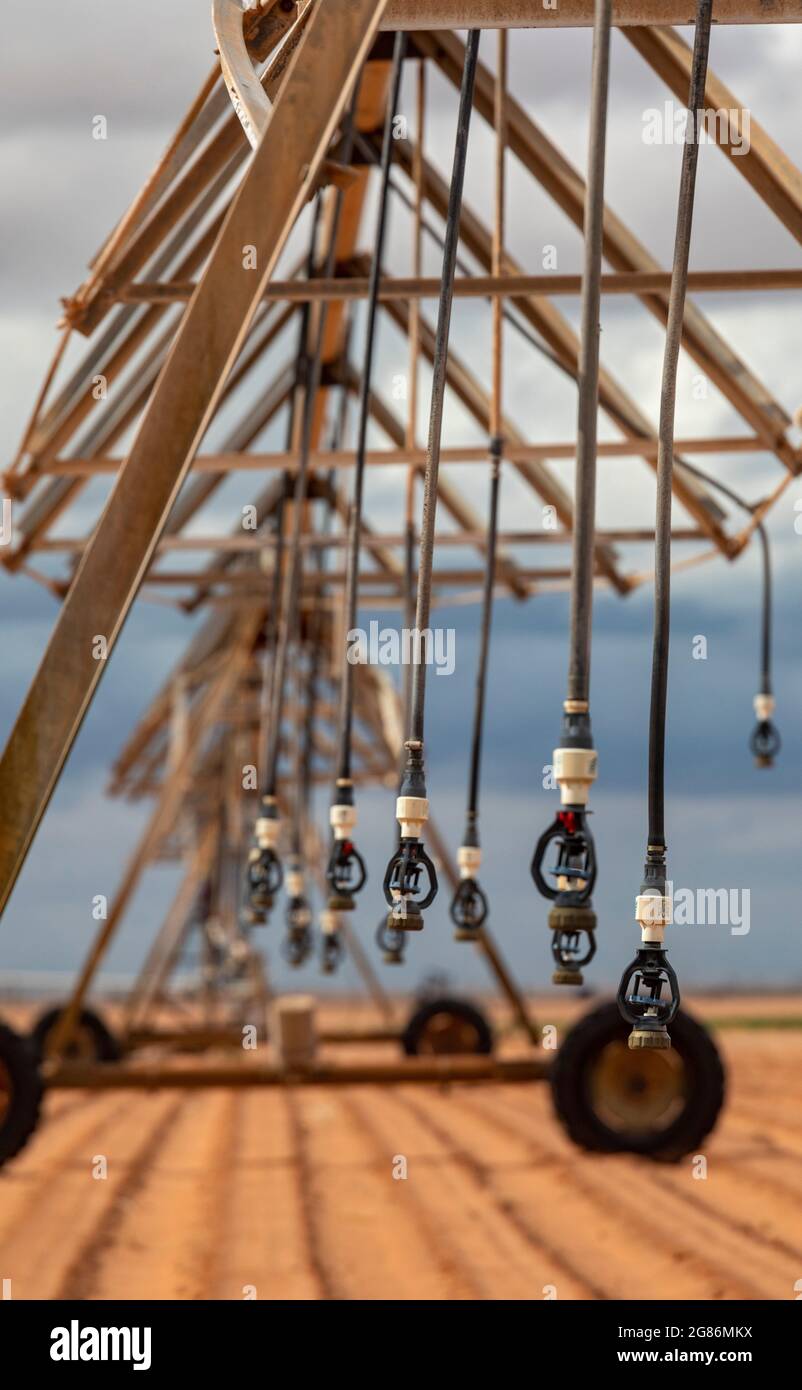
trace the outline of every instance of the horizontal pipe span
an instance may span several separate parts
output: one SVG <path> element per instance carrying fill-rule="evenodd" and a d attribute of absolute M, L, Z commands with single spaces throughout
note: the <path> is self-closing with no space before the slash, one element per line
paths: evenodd
<path fill-rule="evenodd" d="M 226 536 L 198 535 L 194 536 L 163 536 L 157 545 L 157 553 L 176 552 L 203 553 L 210 551 L 228 554 L 261 554 L 276 549 L 278 541 L 274 535 Z M 549 544 L 556 545 L 572 543 L 571 531 L 508 530 L 498 532 L 499 543 L 511 545 Z M 480 545 L 486 541 L 486 532 L 477 528 L 437 534 L 437 547 L 458 548 Z M 347 534 L 334 535 L 309 533 L 298 538 L 300 547 L 305 550 L 345 549 L 349 542 Z M 79 552 L 87 542 L 83 539 L 63 537 L 44 539 L 31 547 L 39 553 L 70 554 Z M 599 532 L 599 538 L 609 542 L 633 541 L 654 542 L 654 529 L 636 528 Z M 371 547 L 402 548 L 408 543 L 404 533 L 370 533 Z M 697 528 L 678 528 L 673 529 L 672 538 L 678 540 L 705 540 L 705 533 Z"/>
<path fill-rule="evenodd" d="M 581 294 L 581 275 L 555 273 L 463 276 L 455 279 L 454 298 L 485 298 L 500 293 L 509 299 L 526 298 L 532 295 L 577 296 Z M 688 274 L 688 290 L 697 293 L 784 291 L 802 288 L 802 270 L 797 268 L 693 271 Z M 365 299 L 369 290 L 366 277 L 338 277 L 326 279 L 275 281 L 268 285 L 263 298 L 267 301 L 283 301 L 295 303 Z M 608 272 L 601 277 L 601 292 L 606 295 L 668 294 L 671 286 L 671 273 L 667 271 Z M 135 282 L 125 287 L 117 297 L 120 302 L 132 304 L 186 302 L 198 287 L 194 281 Z M 433 277 L 386 277 L 379 286 L 380 302 L 407 302 L 411 299 L 436 299 L 440 291 L 440 279 Z"/>
<path fill-rule="evenodd" d="M 408 30 L 591 27 L 594 14 L 594 0 L 506 0 L 391 0 L 380 27 L 386 30 Z M 797 0 L 715 0 L 713 22 L 717 25 L 739 24 L 796 23 L 802 21 L 802 7 Z M 685 0 L 613 0 L 613 24 L 618 27 L 631 26 L 687 26 L 693 22 L 694 5 Z"/>
<path fill-rule="evenodd" d="M 242 1028 L 233 1027 L 213 1028 L 161 1029 L 155 1028 L 136 1028 L 127 1034 L 123 1043 L 124 1051 L 131 1052 L 152 1046 L 167 1046 L 179 1051 L 197 1051 L 219 1047 L 242 1048 L 243 1040 Z M 340 1044 L 398 1042 L 401 1036 L 400 1029 L 379 1024 L 360 1028 L 331 1028 L 319 1030 L 317 1037 L 320 1043 Z"/>
<path fill-rule="evenodd" d="M 503 1060 L 477 1056 L 410 1059 L 391 1063 L 357 1064 L 318 1064 L 305 1071 L 291 1073 L 274 1066 L 253 1066 L 245 1063 L 187 1067 L 148 1065 L 66 1063 L 44 1076 L 47 1088 L 70 1089 L 144 1089 L 169 1088 L 192 1089 L 218 1086 L 242 1088 L 287 1085 L 355 1085 L 384 1083 L 423 1084 L 500 1082 L 504 1084 L 533 1082 L 546 1078 L 550 1064 L 541 1059 L 529 1058 Z"/>
<path fill-rule="evenodd" d="M 193 465 L 194 472 L 275 471 L 297 471 L 297 454 L 282 451 L 273 453 L 235 452 L 197 455 Z M 675 454 L 740 454 L 766 451 L 766 444 L 756 436 L 721 436 L 706 438 L 690 438 L 676 441 Z M 58 459 L 42 464 L 40 469 L 41 475 L 87 477 L 117 472 L 124 460 L 116 456 L 99 456 L 92 458 Z M 576 445 L 568 440 L 534 444 L 505 442 L 504 459 L 512 463 L 528 463 L 561 459 L 572 460 L 576 453 Z M 657 457 L 657 438 L 631 438 L 625 441 L 601 441 L 596 452 L 600 458 Z M 365 462 L 370 466 L 420 466 L 426 463 L 426 450 L 401 448 L 368 451 Z M 441 463 L 449 465 L 487 464 L 488 448 L 482 445 L 448 446 L 442 450 Z M 312 469 L 348 469 L 354 466 L 354 452 L 346 450 L 313 451 L 308 459 Z M 2 476 L 3 485 L 13 497 L 15 476 L 10 472 Z"/>
<path fill-rule="evenodd" d="M 259 585 L 259 569 L 229 569 L 207 571 L 149 572 L 143 582 L 152 585 L 183 584 L 209 584 L 224 583 L 231 587 L 249 587 L 256 584 L 255 593 L 263 592 L 264 584 Z M 437 587 L 480 583 L 483 571 L 479 569 L 455 569 L 435 568 L 434 579 Z M 327 571 L 319 575 L 314 573 L 304 577 L 304 593 L 324 592 L 330 586 L 338 586 L 344 584 L 345 570 Z M 567 568 L 522 568 L 519 575 L 522 581 L 564 580 L 570 578 L 571 570 Z M 368 571 L 360 574 L 360 587 L 370 591 L 387 585 L 397 586 L 400 577 L 379 571 Z"/>

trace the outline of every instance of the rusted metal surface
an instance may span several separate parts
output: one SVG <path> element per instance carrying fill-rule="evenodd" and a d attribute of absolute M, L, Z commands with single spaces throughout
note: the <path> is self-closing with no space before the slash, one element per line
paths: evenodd
<path fill-rule="evenodd" d="M 475 28 L 498 29 L 592 27 L 594 11 L 593 0 L 562 0 L 548 7 L 539 0 L 391 0 L 382 24 L 383 29 L 447 29 L 461 30 Z M 714 20 L 715 24 L 794 24 L 802 21 L 802 12 L 796 0 L 716 0 Z M 613 6 L 613 24 L 617 26 L 641 25 L 680 26 L 693 24 L 694 8 L 685 0 L 616 0 Z"/>
<path fill-rule="evenodd" d="M 136 592 L 192 612 L 206 604 L 210 618 L 185 658 L 199 694 L 215 679 L 214 661 L 233 659 L 242 612 L 265 618 L 264 570 L 273 549 L 266 532 L 283 489 L 298 471 L 297 422 L 284 447 L 260 447 L 262 432 L 288 416 L 297 392 L 298 325 L 305 305 L 328 305 L 309 467 L 311 499 L 331 494 L 332 521 L 326 537 L 305 517 L 299 544 L 307 558 L 344 550 L 352 449 L 332 436 L 333 417 L 360 388 L 348 345 L 367 286 L 366 209 L 387 97 L 389 40 L 370 41 L 384 7 L 361 0 L 302 5 L 264 4 L 247 13 L 219 1 L 224 71 L 208 75 L 153 172 L 90 264 L 89 278 L 66 302 L 67 330 L 89 336 L 79 365 L 61 371 L 64 333 L 6 482 L 15 502 L 16 537 L 0 562 L 40 581 L 64 603 L 54 635 L 0 765 L 0 903 L 4 903 L 102 671 L 91 644 L 104 636 L 109 655 Z M 403 473 L 405 526 L 415 529 L 415 486 L 425 460 L 414 426 L 434 343 L 423 301 L 437 293 L 439 279 L 422 275 L 424 242 L 445 212 L 448 190 L 435 161 L 427 157 L 426 72 L 436 67 L 455 84 L 465 45 L 452 30 L 476 19 L 495 25 L 590 23 L 590 0 L 565 0 L 553 12 L 528 3 L 391 0 L 381 24 L 409 26 L 416 87 L 413 130 L 394 142 L 395 192 L 412 212 L 411 276 L 385 273 L 381 291 L 383 327 L 401 336 L 412 380 L 408 401 L 397 407 L 375 383 L 370 404 L 376 435 L 365 462 Z M 578 337 L 555 301 L 579 291 L 577 275 L 529 274 L 504 245 L 503 160 L 512 154 L 579 228 L 584 215 L 584 181 L 511 93 L 480 63 L 475 100 L 478 116 L 497 130 L 495 207 L 488 222 L 467 204 L 463 210 L 457 296 L 493 303 L 493 342 L 519 329 L 567 375 L 578 373 Z M 564 545 L 570 540 L 574 500 L 553 464 L 575 457 L 573 438 L 532 443 L 503 408 L 498 350 L 487 380 L 462 356 L 458 337 L 448 365 L 448 391 L 483 435 L 503 432 L 505 462 L 528 486 L 533 520 L 501 532 L 497 589 L 522 599 L 567 585 Z M 801 463 L 781 407 L 693 304 L 685 321 L 686 347 L 739 412 L 744 432 L 676 441 L 677 454 L 772 455 L 783 477 L 769 481 L 759 515 L 779 499 Z M 434 587 L 439 600 L 472 602 L 481 590 L 482 562 L 448 565 L 454 547 L 485 550 L 484 520 L 448 469 L 467 464 L 486 468 L 487 448 L 446 439 L 439 499 L 450 528 L 439 537 Z M 663 322 L 669 277 L 611 209 L 606 209 L 606 295 L 634 294 Z M 691 517 L 678 519 L 675 535 L 692 553 L 679 564 L 703 564 L 714 551 L 732 559 L 749 540 L 752 525 L 737 531 L 704 489 L 677 469 L 675 495 Z M 794 236 L 802 229 L 802 176 L 754 121 L 751 152 L 733 162 Z M 657 445 L 652 421 L 609 370 L 601 369 L 600 406 L 622 437 L 600 443 L 601 479 L 633 458 L 654 466 Z M 162 793 L 170 696 L 162 692 L 129 740 L 115 772 L 114 789 L 134 797 Z M 407 602 L 402 552 L 408 532 L 365 517 L 364 605 Z M 622 593 L 651 579 L 638 546 L 652 542 L 652 526 L 634 524 L 596 534 L 596 579 Z M 643 28 L 651 0 L 615 7 L 635 47 L 678 96 L 687 82 L 687 45 L 669 30 Z M 360 778 L 389 783 L 393 756 L 381 724 L 387 695 L 367 681 L 361 693 Z M 694 271 L 689 282 L 695 293 L 798 290 L 802 271 L 745 269 Z M 256 533 L 201 531 L 196 518 L 220 486 L 239 471 L 244 495 L 259 515 Z M 333 250 L 333 274 L 306 278 L 303 258 L 277 257 L 292 227 L 303 227 L 308 195 L 323 187 L 318 270 Z M 324 574 L 305 564 L 300 610 L 326 612 L 333 644 L 343 567 L 335 560 Z M 70 523 L 90 479 L 117 474 L 111 501 L 94 534 Z M 356 146 L 351 167 L 342 165 L 341 119 L 357 69 Z M 217 794 L 221 760 L 204 755 L 194 772 L 190 801 Z M 225 77 L 251 105 L 251 137 L 266 123 L 266 135 L 253 154 L 226 92 Z M 246 678 L 220 728 L 252 729 L 255 704 Z M 332 737 L 324 721 L 317 732 L 314 782 L 325 781 Z M 197 445 L 225 402 L 227 428 L 203 454 Z M 99 373 L 115 388 L 108 407 L 96 408 L 90 385 Z M 750 23 L 752 11 L 722 0 L 716 19 Z M 738 103 L 712 73 L 707 90 L 712 105 Z M 139 425 L 129 459 L 114 457 L 118 441 Z M 537 528 L 542 503 L 554 509 L 560 530 Z M 246 244 L 256 251 L 256 271 L 241 268 Z M 653 6 L 659 24 L 669 23 L 670 5 Z M 338 186 L 344 190 L 338 226 L 332 214 Z M 172 853 L 170 837 L 158 835 L 159 853 Z M 786 17 L 781 3 L 767 17 Z"/>
<path fill-rule="evenodd" d="M 47 1089 L 152 1089 L 166 1086 L 179 1089 L 196 1089 L 210 1087 L 240 1088 L 286 1086 L 340 1086 L 406 1084 L 479 1084 L 493 1081 L 504 1084 L 527 1084 L 546 1079 L 550 1063 L 538 1058 L 504 1059 L 477 1057 L 412 1058 L 390 1063 L 317 1063 L 303 1071 L 286 1071 L 278 1067 L 223 1064 L 208 1064 L 189 1067 L 129 1063 L 112 1066 L 70 1063 L 45 1072 L 44 1081 Z"/>
<path fill-rule="evenodd" d="M 246 338 L 248 326 L 292 224 L 303 205 L 333 135 L 355 74 L 365 57 L 384 5 L 378 0 L 353 0 L 349 3 L 320 7 L 312 18 L 275 105 L 268 130 L 244 178 L 152 396 L 134 444 L 60 614 L 49 645 L 0 762 L 0 910 L 5 905 L 57 779 L 102 674 L 104 657 L 96 656 L 98 636 L 110 655 L 182 482 Z M 243 247 L 255 248 L 256 270 L 243 269 Z"/>

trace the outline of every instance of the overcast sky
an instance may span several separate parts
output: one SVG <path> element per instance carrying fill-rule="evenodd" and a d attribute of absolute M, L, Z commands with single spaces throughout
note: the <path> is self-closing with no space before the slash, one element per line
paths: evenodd
<path fill-rule="evenodd" d="M 137 5 L 41 0 L 35 5 L 6 7 L 0 100 L 3 259 L 0 267 L 1 437 L 4 457 L 12 456 L 52 351 L 59 296 L 74 292 L 89 260 L 139 188 L 215 58 L 208 0 L 137 0 Z M 796 906 L 802 689 L 799 661 L 799 546 L 795 484 L 770 519 L 777 567 L 777 717 L 785 747 L 773 773 L 755 771 L 747 748 L 757 671 L 758 555 L 752 550 L 733 567 L 720 561 L 676 579 L 670 698 L 668 818 L 672 873 L 678 884 L 751 891 L 751 932 L 740 938 L 718 928 L 678 929 L 675 958 L 683 978 L 697 983 L 802 981 Z M 139 603 L 118 647 L 1 927 L 0 967 L 55 970 L 72 966 L 90 942 L 92 895 L 112 893 L 145 812 L 110 802 L 102 795 L 109 764 L 193 630 L 185 618 Z M 521 607 L 500 601 L 494 640 L 485 772 L 486 880 L 498 935 L 527 984 L 544 983 L 549 973 L 544 909 L 527 877 L 531 847 L 555 807 L 540 779 L 557 735 L 565 674 L 566 599 L 559 595 Z M 592 705 L 602 773 L 593 797 L 601 855 L 599 981 L 611 982 L 637 941 L 633 913 L 645 838 L 644 778 L 651 599 L 646 589 L 623 602 L 604 595 L 597 604 Z M 662 107 L 669 94 L 620 32 L 613 35 L 607 200 L 661 264 L 670 265 L 680 149 L 643 145 L 644 112 Z M 799 247 L 718 151 L 702 147 L 691 268 L 799 266 Z M 715 30 L 710 64 L 796 163 L 802 161 L 802 122 L 798 119 L 802 26 Z M 590 32 L 516 34 L 511 41 L 511 89 L 553 142 L 584 172 Z M 703 297 L 699 305 L 790 414 L 800 402 L 799 293 Z M 430 781 L 434 808 L 455 846 L 461 829 L 477 614 L 464 608 L 441 616 L 457 628 L 458 660 L 454 677 L 430 681 Z M 57 616 L 54 601 L 24 578 L 1 578 L 0 599 L 4 659 L 0 693 L 0 724 L 8 731 Z M 548 364 L 507 337 L 505 400 L 516 425 L 531 439 L 569 439 L 575 432 L 575 390 Z M 662 333 L 642 306 L 618 297 L 603 304 L 603 359 L 646 413 L 657 419 Z M 509 244 L 526 269 L 540 271 L 543 246 L 556 245 L 560 272 L 580 269 L 581 237 L 559 210 L 512 161 L 509 170 Z M 644 464 L 600 463 L 599 520 L 602 525 L 650 524 L 654 500 L 653 475 Z M 452 946 L 443 897 L 399 981 L 408 985 L 433 966 L 474 984 L 483 977 L 471 954 Z M 148 877 L 109 964 L 130 969 L 142 954 L 173 884 L 171 871 L 157 867 Z M 683 358 L 678 391 L 677 434 L 745 432 L 732 410 L 712 387 L 701 401 L 693 391 L 694 365 Z M 359 916 L 366 934 L 380 911 L 378 882 L 392 832 L 392 799 L 373 797 L 362 816 L 373 875 Z M 483 305 L 456 304 L 453 341 L 475 371 L 488 371 L 488 318 Z M 454 130 L 454 89 L 433 75 L 427 152 L 447 173 Z M 779 478 L 778 465 L 759 455 L 707 463 L 754 499 Z M 466 201 L 487 215 L 492 135 L 475 120 L 466 183 Z M 370 481 L 370 514 L 395 530 L 398 481 L 381 469 Z M 505 480 L 502 525 L 527 525 L 520 508 L 534 506 L 516 479 Z M 400 343 L 384 330 L 376 378 L 387 383 L 403 358 Z M 475 427 L 452 405 L 445 442 L 479 442 Z M 223 494 L 198 524 L 229 525 L 241 498 Z M 391 230 L 393 264 L 408 256 L 408 224 L 397 214 Z M 483 509 L 486 483 L 480 469 L 458 478 Z M 92 118 L 107 117 L 109 140 L 91 139 Z M 692 660 L 692 638 L 708 638 L 708 660 Z M 492 66 L 496 36 L 485 34 L 481 57 Z M 558 307 L 576 324 L 579 304 L 562 298 Z M 406 81 L 403 107 L 414 110 L 412 84 Z M 85 501 L 84 524 L 96 514 L 96 501 Z M 426 271 L 437 274 L 437 255 L 430 248 Z M 554 469 L 570 482 L 570 466 Z"/>

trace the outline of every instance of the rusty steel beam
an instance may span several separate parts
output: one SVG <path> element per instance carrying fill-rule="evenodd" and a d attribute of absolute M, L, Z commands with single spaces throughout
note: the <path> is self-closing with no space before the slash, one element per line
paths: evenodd
<path fill-rule="evenodd" d="M 248 333 L 249 326 L 294 221 L 305 204 L 349 96 L 354 79 L 370 49 L 387 0 L 332 0 L 324 7 L 316 7 L 277 96 L 265 137 L 253 156 L 224 223 L 202 279 L 184 317 L 131 449 L 63 606 L 49 644 L 0 762 L 0 909 L 4 907 L 126 617 L 144 577 L 166 520 Z M 254 247 L 256 270 L 243 269 L 243 247 Z M 97 637 L 105 639 L 104 657 L 98 660 Z"/>
<path fill-rule="evenodd" d="M 43 1079 L 47 1089 L 142 1089 L 163 1088 L 198 1089 L 206 1087 L 325 1086 L 340 1085 L 482 1083 L 523 1084 L 543 1080 L 549 1075 L 550 1062 L 534 1057 L 502 1059 L 478 1056 L 444 1056 L 428 1058 L 410 1058 L 390 1063 L 316 1063 L 307 1070 L 292 1072 L 276 1066 L 251 1065 L 247 1062 L 184 1067 L 174 1064 L 120 1063 L 116 1065 L 68 1063 L 53 1069 L 45 1068 Z"/>
<path fill-rule="evenodd" d="M 107 918 L 103 920 L 77 979 L 69 1001 L 58 1023 L 54 1028 L 50 1044 L 52 1055 L 63 1055 L 71 1039 L 89 989 L 129 906 L 144 871 L 154 859 L 165 836 L 174 825 L 185 797 L 203 733 L 219 714 L 239 678 L 245 658 L 243 647 L 255 638 L 259 620 L 252 612 L 242 620 L 240 644 L 235 647 L 231 657 L 221 668 L 214 683 L 208 688 L 200 705 L 192 714 L 191 733 L 181 759 L 169 771 L 162 785 L 159 798 L 139 841 L 125 868 L 122 879 L 110 906 Z"/>
<path fill-rule="evenodd" d="M 575 377 L 578 371 L 579 340 L 569 322 L 546 296 L 530 296 L 519 300 L 518 309 L 529 325 L 540 335 L 568 372 Z M 631 441 L 654 441 L 657 433 L 648 418 L 608 370 L 601 366 L 599 380 L 599 406 Z M 675 495 L 715 542 L 722 553 L 727 554 L 729 541 L 719 524 L 720 508 L 712 507 L 701 486 L 682 478 L 676 472 L 674 482 Z M 518 470 L 541 497 L 556 506 L 558 515 L 565 525 L 573 510 L 570 496 L 544 465 L 518 463 Z M 478 216 L 463 199 L 460 229 L 463 244 L 480 265 L 489 269 L 492 263 L 492 235 Z M 445 181 L 429 161 L 422 158 L 423 193 L 437 213 L 443 217 L 447 206 L 448 190 Z M 398 141 L 398 160 L 411 178 L 416 151 L 410 142 Z M 508 252 L 503 262 L 512 273 L 520 273 L 520 267 Z M 391 303 L 384 307 L 387 313 L 398 312 L 398 306 Z M 653 466 L 657 455 L 647 455 L 648 460 Z"/>
<path fill-rule="evenodd" d="M 206 828 L 188 858 L 186 869 L 166 916 L 128 996 L 124 1029 L 123 1046 L 127 1046 L 134 1019 L 143 1017 L 166 980 L 171 963 L 175 960 L 178 948 L 185 938 L 192 921 L 192 911 L 203 883 L 211 868 L 218 850 L 219 822 L 213 819 Z"/>
<path fill-rule="evenodd" d="M 684 312 L 682 346 L 785 466 L 795 472 L 794 451 L 783 435 L 790 420 L 784 410 L 692 302 L 687 302 Z M 509 148 L 581 231 L 584 223 L 585 185 L 583 178 L 511 95 L 508 99 Z M 616 271 L 658 271 L 662 268 L 619 217 L 606 204 L 604 212 L 604 257 Z M 458 88 L 466 48 L 457 35 L 449 33 L 421 35 L 420 48 Z M 474 93 L 475 107 L 488 122 L 492 122 L 494 77 L 489 69 L 479 62 Z M 668 295 L 664 293 L 641 293 L 640 300 L 661 323 L 667 323 Z"/>
<path fill-rule="evenodd" d="M 296 473 L 298 465 L 297 453 L 283 451 L 250 453 L 233 451 L 197 455 L 193 463 L 193 474 L 264 471 Z M 762 440 L 752 435 L 724 436 L 678 438 L 675 447 L 677 453 L 698 454 L 738 454 L 768 452 Z M 513 463 L 533 463 L 559 459 L 573 460 L 576 453 L 576 444 L 570 441 L 557 441 L 533 444 L 505 440 L 505 457 Z M 113 455 L 94 458 L 57 459 L 43 471 L 54 476 L 91 476 L 117 473 L 124 460 Z M 596 452 L 600 458 L 657 457 L 657 439 L 632 436 L 620 441 L 600 441 Z M 426 464 L 426 450 L 419 448 L 396 447 L 366 451 L 365 461 L 368 467 L 391 467 Z M 310 452 L 309 465 L 312 470 L 346 470 L 354 467 L 354 453 L 350 450 L 319 450 Z M 440 463 L 447 465 L 487 464 L 486 446 L 467 445 L 443 446 Z"/>
<path fill-rule="evenodd" d="M 594 0 L 562 0 L 546 7 L 541 0 L 391 0 L 381 24 L 383 30 L 492 29 L 592 27 L 594 14 Z M 796 0 L 715 0 L 714 23 L 718 25 L 775 24 L 792 24 L 802 22 L 802 10 Z M 636 25 L 681 26 L 693 24 L 694 7 L 686 0 L 614 0 L 612 22 L 617 27 Z"/>
<path fill-rule="evenodd" d="M 120 248 L 120 252 L 100 275 L 93 274 L 65 307 L 69 319 L 81 333 L 90 334 L 105 315 L 119 286 L 127 283 L 145 266 L 157 251 L 165 235 L 178 225 L 202 196 L 211 178 L 232 173 L 244 159 L 249 147 L 243 140 L 241 127 L 233 113 L 213 137 L 202 158 L 190 163 L 154 212 Z M 295 13 L 284 11 L 281 29 L 285 33 L 292 28 L 283 47 L 265 72 L 263 80 L 268 97 L 275 100 L 291 60 L 303 42 L 303 23 L 295 25 Z M 273 48 L 279 41 L 281 33 L 274 31 L 271 41 Z M 337 20 L 339 5 L 335 0 L 333 23 Z M 384 0 L 373 0 L 383 6 Z"/>
<path fill-rule="evenodd" d="M 722 127 L 716 142 L 735 170 L 742 175 L 797 241 L 802 241 L 802 173 L 750 114 L 747 144 L 744 140 L 736 115 L 736 129 Z M 664 30 L 637 27 L 626 30 L 627 39 L 680 101 L 686 102 L 690 78 L 691 50 L 679 34 L 670 29 Z M 715 74 L 708 69 L 705 93 L 705 105 L 710 111 L 742 113 L 744 106 Z"/>
<path fill-rule="evenodd" d="M 499 293 L 510 299 L 533 294 L 546 294 L 552 296 L 580 296 L 581 276 L 577 274 L 510 274 L 495 275 L 461 275 L 454 280 L 453 295 L 455 299 L 488 297 Z M 688 289 L 697 293 L 756 292 L 802 289 L 802 268 L 756 269 L 689 271 Z M 341 277 L 274 281 L 266 288 L 265 300 L 299 304 L 319 301 L 362 300 L 367 298 L 369 282 L 366 276 Z M 633 271 L 605 273 L 601 278 L 601 294 L 617 296 L 670 291 L 671 271 Z M 196 281 L 138 282 L 127 286 L 118 296 L 119 302 L 129 304 L 161 304 L 188 301 L 196 287 Z M 381 303 L 393 300 L 437 299 L 442 284 L 437 277 L 384 275 L 380 283 L 378 297 Z M 797 220 L 802 230 L 801 213 Z"/>
<path fill-rule="evenodd" d="M 274 551 L 278 545 L 276 536 L 235 535 L 225 538 L 211 535 L 177 536 L 163 535 L 158 544 L 157 553 L 217 552 L 221 556 L 261 555 Z M 516 530 L 498 530 L 497 540 L 505 545 L 566 544 L 571 542 L 571 531 Z M 453 532 L 436 532 L 437 548 L 481 547 L 486 544 L 486 530 L 476 523 Z M 349 545 L 348 535 L 309 532 L 299 538 L 299 549 L 315 551 L 345 549 Z M 597 530 L 596 534 L 601 542 L 611 543 L 615 540 L 654 542 L 654 528 L 622 528 L 617 530 Z M 73 553 L 83 550 L 83 540 L 62 537 L 41 542 L 38 551 L 52 554 Z M 400 549 L 407 544 L 406 533 L 370 533 L 372 546 Z M 697 528 L 674 528 L 672 538 L 676 540 L 707 540 L 706 534 Z"/>
<path fill-rule="evenodd" d="M 452 348 L 449 353 L 446 375 L 448 385 L 475 420 L 491 433 L 490 396 Z M 513 467 L 537 493 L 543 501 L 554 506 L 558 517 L 569 529 L 573 523 L 573 501 L 559 482 L 549 471 L 545 462 L 527 465 L 513 461 Z M 619 573 L 616 561 L 617 557 L 612 549 L 596 541 L 594 551 L 598 570 L 607 577 L 620 594 L 628 593 L 628 581 Z M 418 321 L 421 352 L 429 361 L 433 361 L 435 335 L 429 323 L 420 315 Z M 385 305 L 385 311 L 406 334 L 409 330 L 409 309 L 396 303 Z M 513 445 L 524 443 L 521 435 L 507 416 L 502 416 L 501 429 L 506 455 L 508 439 Z M 441 483 L 441 491 L 446 485 Z"/>

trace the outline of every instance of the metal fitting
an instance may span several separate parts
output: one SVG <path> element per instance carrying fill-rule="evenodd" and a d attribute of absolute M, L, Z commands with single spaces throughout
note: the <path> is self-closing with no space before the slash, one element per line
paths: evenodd
<path fill-rule="evenodd" d="M 591 785 L 596 780 L 598 769 L 598 754 L 593 748 L 561 747 L 554 750 L 554 777 L 560 789 L 561 802 L 562 806 L 583 807 L 587 805 Z"/>
<path fill-rule="evenodd" d="M 428 819 L 429 802 L 427 797 L 407 796 L 402 795 L 397 798 L 396 807 L 396 815 L 402 839 L 412 838 L 419 839 L 422 831 Z"/>
<path fill-rule="evenodd" d="M 278 849 L 282 826 L 279 818 L 260 817 L 255 823 L 255 839 L 259 849 L 269 849 L 274 851 Z"/>
<path fill-rule="evenodd" d="M 329 821 L 333 831 L 335 839 L 339 840 L 348 839 L 357 824 L 357 811 L 355 805 L 346 803 L 335 803 L 330 806 L 329 815 Z"/>
<path fill-rule="evenodd" d="M 665 928 L 673 919 L 673 906 L 672 899 L 653 891 L 637 895 L 635 918 L 641 928 L 642 943 L 646 944 L 662 946 Z"/>
<path fill-rule="evenodd" d="M 475 879 L 481 867 L 482 857 L 481 847 L 477 846 L 462 845 L 457 852 L 457 864 L 460 872 L 460 876 L 464 879 Z"/>
<path fill-rule="evenodd" d="M 298 898 L 303 896 L 305 888 L 305 879 L 303 871 L 297 868 L 292 868 L 287 870 L 286 877 L 286 887 L 289 898 Z"/>

